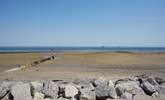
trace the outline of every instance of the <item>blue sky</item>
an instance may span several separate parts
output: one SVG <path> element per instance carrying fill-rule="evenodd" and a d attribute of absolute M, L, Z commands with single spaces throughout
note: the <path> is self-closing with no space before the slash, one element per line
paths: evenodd
<path fill-rule="evenodd" d="M 161 46 L 165 47 L 165 0 L 0 0 L 0 46 L 103 46 L 101 45 L 108 46 L 156 46 L 160 47 Z"/>

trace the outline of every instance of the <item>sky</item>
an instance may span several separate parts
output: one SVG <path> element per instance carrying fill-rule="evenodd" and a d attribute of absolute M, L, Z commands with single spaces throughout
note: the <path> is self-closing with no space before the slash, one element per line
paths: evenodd
<path fill-rule="evenodd" d="M 165 0 L 0 0 L 0 46 L 124 46 L 137 47 L 137 46 L 144 47 L 165 47 Z"/>

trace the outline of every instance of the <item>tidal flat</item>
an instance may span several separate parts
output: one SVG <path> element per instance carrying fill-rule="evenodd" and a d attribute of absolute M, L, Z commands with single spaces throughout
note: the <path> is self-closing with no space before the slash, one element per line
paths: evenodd
<path fill-rule="evenodd" d="M 113 79 L 127 77 L 131 75 L 139 75 L 144 74 L 158 76 L 164 77 L 165 75 L 165 53 L 153 53 L 149 52 L 145 53 L 131 52 L 77 52 L 71 51 L 73 52 L 59 52 L 55 53 L 56 59 L 42 63 L 36 66 L 31 67 L 25 70 L 21 70 L 10 72 L 5 72 L 6 70 L 17 67 L 17 66 L 35 61 L 43 58 L 49 55 L 49 53 L 43 53 L 45 52 L 39 53 L 40 52 L 31 53 L 25 52 L 27 53 L 0 53 L 0 80 L 30 81 L 37 80 L 51 80 L 55 79 L 70 80 L 77 78 L 91 78 L 104 77 L 108 79 Z"/>

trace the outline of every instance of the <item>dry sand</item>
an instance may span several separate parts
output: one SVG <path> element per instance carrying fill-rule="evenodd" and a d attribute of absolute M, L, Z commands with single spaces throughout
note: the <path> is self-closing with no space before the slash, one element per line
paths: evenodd
<path fill-rule="evenodd" d="M 8 79 L 11 80 L 21 80 L 25 81 L 38 80 L 62 79 L 67 80 L 83 77 L 91 77 L 89 78 L 98 77 L 104 77 L 108 79 L 111 79 L 120 77 L 127 77 L 130 75 L 136 75 L 145 74 L 164 77 L 165 75 L 165 53 L 123 53 L 103 52 L 60 52 L 56 53 L 56 57 L 58 57 L 58 59 L 46 62 L 43 63 L 28 69 L 24 71 L 17 71 L 5 73 L 4 71 L 15 67 L 21 64 L 29 63 L 30 62 L 41 59 L 49 54 L 45 53 L 0 53 L 0 80 Z"/>

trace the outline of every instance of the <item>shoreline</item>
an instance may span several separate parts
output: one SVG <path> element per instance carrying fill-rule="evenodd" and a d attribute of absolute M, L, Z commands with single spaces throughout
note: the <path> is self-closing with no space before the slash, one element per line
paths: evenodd
<path fill-rule="evenodd" d="M 95 78 L 101 76 L 109 78 L 109 79 L 117 77 L 126 77 L 131 74 L 132 75 L 141 75 L 139 74 L 155 75 L 165 77 L 165 53 L 129 53 L 123 52 L 125 53 L 103 52 L 56 52 L 55 55 L 58 59 L 52 60 L 27 69 L 28 70 L 22 71 L 17 71 L 6 73 L 3 72 L 5 71 L 14 68 L 19 65 L 25 64 L 47 57 L 51 53 L 32 53 L 30 52 L 26 53 L 18 52 L 16 53 L 0 53 L 0 80 L 8 79 L 15 80 L 28 80 L 57 79 L 68 79 L 86 77 L 93 77 Z"/>
<path fill-rule="evenodd" d="M 165 51 L 96 51 L 88 50 L 90 51 L 86 50 L 67 50 L 65 51 L 52 51 L 54 52 L 46 51 L 12 51 L 8 52 L 4 51 L 0 51 L 0 54 L 7 53 L 54 53 L 63 52 L 61 53 L 70 52 L 76 52 L 74 53 L 78 52 L 82 53 L 80 52 L 85 53 L 143 53 L 141 54 L 145 53 L 143 54 L 147 53 L 160 54 L 165 54 Z"/>

